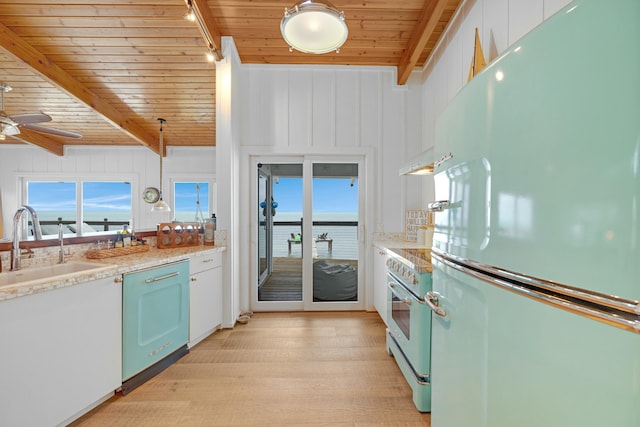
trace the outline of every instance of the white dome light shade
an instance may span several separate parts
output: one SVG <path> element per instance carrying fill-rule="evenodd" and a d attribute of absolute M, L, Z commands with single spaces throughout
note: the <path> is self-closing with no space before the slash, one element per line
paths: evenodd
<path fill-rule="evenodd" d="M 299 3 L 291 9 L 287 9 L 281 22 L 281 34 L 290 47 L 304 53 L 321 54 L 339 50 L 346 40 L 348 35 L 348 30 L 343 13 L 339 11 L 329 3 L 322 3 L 306 0 Z"/>

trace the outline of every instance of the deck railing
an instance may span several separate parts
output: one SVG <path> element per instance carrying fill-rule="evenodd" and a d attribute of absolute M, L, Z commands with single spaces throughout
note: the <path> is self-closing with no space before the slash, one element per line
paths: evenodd
<path fill-rule="evenodd" d="M 312 232 L 313 239 L 316 239 L 320 235 L 327 233 L 327 238 L 332 240 L 331 247 L 327 244 L 316 244 L 318 257 L 322 258 L 343 259 L 358 259 L 358 221 L 313 221 Z M 291 234 L 302 234 L 302 221 L 274 221 L 273 226 L 273 257 L 300 257 L 302 253 L 301 243 L 288 245 L 291 238 Z M 265 222 L 260 223 L 260 230 L 264 230 Z M 289 252 L 289 246 L 291 246 L 291 252 Z"/>
<path fill-rule="evenodd" d="M 101 227 L 103 231 L 110 231 L 112 226 L 122 228 L 123 225 L 128 225 L 130 221 L 126 220 L 119 220 L 121 221 L 110 220 L 107 218 L 105 218 L 101 221 L 89 220 L 85 220 L 84 223 L 92 227 L 99 232 Z M 61 223 L 64 225 L 75 225 L 77 221 L 73 220 L 63 220 L 61 216 L 56 220 L 41 220 L 40 222 L 41 226 L 46 225 L 54 225 L 56 226 Z M 29 221 L 30 226 L 32 221 Z"/>

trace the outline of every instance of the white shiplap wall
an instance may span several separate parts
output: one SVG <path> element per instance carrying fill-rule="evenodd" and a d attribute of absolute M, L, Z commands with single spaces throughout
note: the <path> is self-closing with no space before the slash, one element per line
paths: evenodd
<path fill-rule="evenodd" d="M 405 183 L 396 173 L 407 157 L 420 151 L 420 136 L 421 102 L 419 89 L 414 86 L 397 87 L 395 69 L 387 67 L 326 67 L 246 65 L 243 69 L 245 85 L 244 102 L 242 145 L 248 151 L 264 152 L 266 147 L 271 155 L 304 154 L 336 154 L 336 149 L 344 153 L 371 150 L 375 158 L 375 193 L 377 200 L 370 205 L 375 209 L 375 228 L 382 230 L 400 230 L 402 226 L 402 213 L 407 202 Z"/>
<path fill-rule="evenodd" d="M 240 138 L 241 149 L 239 188 L 244 195 L 250 192 L 253 167 L 249 161 L 250 155 L 268 155 L 272 158 L 309 154 L 324 156 L 346 155 L 365 156 L 370 169 L 367 173 L 367 198 L 365 202 L 368 218 L 366 233 L 368 242 L 373 231 L 402 230 L 405 207 L 418 208 L 420 201 L 420 180 L 408 184 L 398 174 L 398 169 L 405 161 L 409 150 L 413 155 L 420 150 L 421 139 L 420 122 L 422 115 L 419 79 L 404 87 L 397 86 L 395 69 L 387 67 L 355 67 L 333 66 L 322 67 L 265 65 L 242 65 L 233 78 L 242 80 L 241 88 L 233 95 L 242 98 Z M 242 224 L 237 240 L 231 237 L 239 247 L 238 265 L 238 282 L 241 287 L 240 306 L 244 309 L 249 308 L 249 291 L 244 284 L 255 283 L 253 277 L 251 235 L 251 206 L 249 197 L 240 197 L 240 219 Z M 416 198 L 407 196 L 407 189 L 416 188 Z M 217 144 L 221 147 L 224 142 L 219 139 Z"/>
<path fill-rule="evenodd" d="M 11 221 L 13 214 L 19 205 L 17 177 L 22 176 L 59 178 L 70 177 L 85 177 L 89 179 L 98 179 L 106 176 L 132 180 L 134 225 L 139 229 L 153 229 L 157 222 L 170 219 L 150 212 L 150 205 L 146 204 L 138 197 L 146 186 L 159 186 L 159 156 L 150 150 L 143 147 L 97 147 L 81 146 L 67 147 L 64 156 L 60 157 L 36 147 L 24 145 L 1 145 L 0 150 L 0 192 L 2 204 L 3 237 L 11 238 Z M 215 147 L 169 147 L 163 162 L 164 176 L 164 199 L 170 203 L 172 199 L 169 182 L 169 177 L 204 176 L 211 177 L 215 172 Z"/>

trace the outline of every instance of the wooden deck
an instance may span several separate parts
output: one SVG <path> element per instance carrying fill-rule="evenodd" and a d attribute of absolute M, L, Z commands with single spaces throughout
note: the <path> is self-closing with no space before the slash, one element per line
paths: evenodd
<path fill-rule="evenodd" d="M 277 257 L 279 258 L 273 258 L 273 271 L 271 275 L 262 286 L 258 289 L 258 301 L 302 301 L 302 258 Z M 331 259 L 330 262 L 338 264 L 347 264 L 352 265 L 357 268 L 358 262 L 354 260 L 339 260 Z"/>

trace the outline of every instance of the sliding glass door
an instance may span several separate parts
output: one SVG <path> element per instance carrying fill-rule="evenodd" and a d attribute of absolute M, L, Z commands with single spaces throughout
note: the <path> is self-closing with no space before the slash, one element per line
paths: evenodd
<path fill-rule="evenodd" d="M 313 302 L 320 304 L 354 302 L 358 301 L 358 264 L 359 252 L 358 229 L 358 164 L 342 163 L 312 163 L 312 254 L 313 258 L 312 273 Z"/>
<path fill-rule="evenodd" d="M 360 222 L 360 209 L 359 162 L 347 162 L 320 161 L 297 157 L 273 160 L 257 159 L 258 170 L 257 193 L 258 212 L 256 216 L 258 223 L 257 252 L 258 282 L 252 297 L 254 310 L 326 310 L 359 309 L 364 307 L 359 277 L 358 263 L 361 249 Z"/>
<path fill-rule="evenodd" d="M 302 173 L 303 167 L 301 163 L 259 163 L 258 172 L 259 179 L 258 198 L 258 217 L 261 223 L 258 229 L 259 278 L 257 292 L 257 300 L 272 309 L 284 307 L 291 309 L 300 309 L 303 300 L 302 223 L 303 200 L 302 183 Z M 263 264 L 270 266 L 268 271 L 261 270 Z M 261 234 L 270 237 L 261 239 Z"/>

